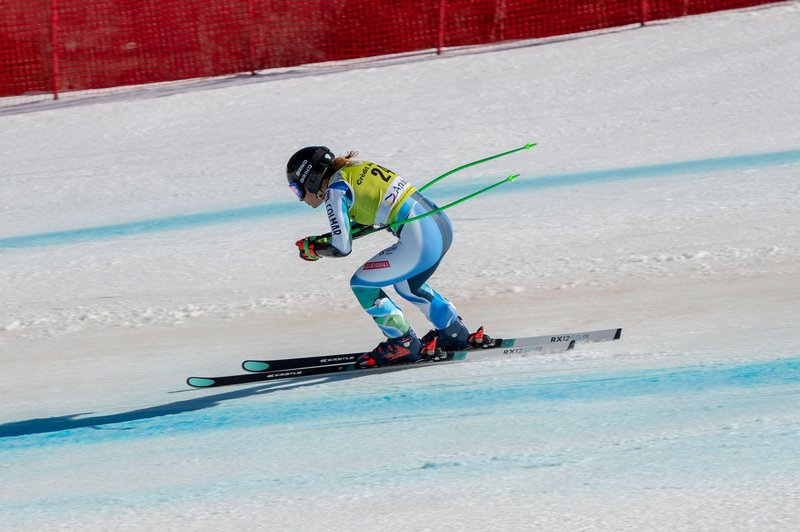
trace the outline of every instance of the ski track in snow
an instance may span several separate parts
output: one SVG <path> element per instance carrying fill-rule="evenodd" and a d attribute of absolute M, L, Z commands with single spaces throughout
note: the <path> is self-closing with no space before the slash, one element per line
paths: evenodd
<path fill-rule="evenodd" d="M 191 399 L 135 411 L 99 416 L 83 415 L 0 424 L 0 438 L 17 438 L 5 442 L 6 449 L 50 446 L 61 443 L 74 444 L 98 443 L 109 440 L 171 436 L 177 433 L 322 422 L 334 425 L 357 418 L 357 424 L 381 423 L 372 417 L 377 413 L 390 419 L 406 416 L 438 416 L 451 411 L 467 410 L 467 416 L 478 415 L 482 409 L 531 408 L 529 403 L 544 404 L 561 401 L 620 401 L 641 396 L 680 395 L 689 392 L 707 392 L 728 388 L 754 388 L 785 386 L 796 393 L 800 392 L 800 359 L 780 359 L 767 362 L 730 366 L 720 365 L 592 375 L 588 376 L 563 375 L 556 379 L 527 375 L 523 382 L 515 382 L 513 378 L 499 386 L 495 383 L 446 383 L 434 388 L 415 388 L 411 385 L 393 393 L 356 397 L 327 397 L 319 393 L 296 402 L 278 399 L 266 408 L 264 404 L 239 403 L 234 407 L 208 411 L 212 407 L 245 397 L 278 393 L 295 385 L 290 383 L 276 383 L 248 388 L 244 391 L 219 392 L 200 399 Z M 345 381 L 347 376 L 298 380 L 299 388 L 314 386 L 320 381 Z M 88 430 L 111 425 L 116 429 L 105 433 Z M 424 371 L 432 368 L 410 368 L 405 371 Z M 167 424 L 160 417 L 172 416 Z"/>
<path fill-rule="evenodd" d="M 187 229 L 215 224 L 239 222 L 263 218 L 279 218 L 302 212 L 295 202 L 282 202 L 242 208 L 174 216 L 115 225 L 58 231 L 46 233 L 0 238 L 0 249 L 7 249 L 71 244 L 146 233 Z M 513 193 L 517 193 L 539 189 L 634 179 L 677 176 L 688 174 L 746 170 L 800 164 L 800 149 L 777 152 L 743 155 L 673 163 L 545 176 L 533 176 L 521 179 L 500 192 L 513 188 Z M 475 185 L 445 185 L 437 186 L 436 194 L 445 198 L 464 195 L 475 191 Z"/>
<path fill-rule="evenodd" d="M 470 379 L 436 378 L 437 367 L 404 371 L 408 379 L 385 386 L 379 377 L 359 377 L 358 387 L 342 387 L 347 378 L 314 379 L 303 383 L 266 385 L 215 393 L 154 407 L 103 415 L 84 414 L 0 425 L 4 474 L 27 476 L 27 487 L 11 497 L 6 510 L 24 512 L 34 522 L 85 507 L 118 505 L 123 515 L 143 509 L 163 511 L 166 501 L 203 501 L 213 494 L 212 507 L 246 499 L 276 509 L 300 497 L 344 499 L 391 486 L 430 492 L 468 480 L 505 478 L 512 486 L 523 479 L 542 493 L 565 489 L 564 481 L 554 481 L 553 473 L 572 479 L 566 483 L 579 491 L 609 490 L 616 492 L 633 479 L 643 489 L 690 490 L 728 482 L 735 486 L 767 477 L 779 481 L 795 463 L 785 461 L 788 456 L 800 456 L 800 423 L 795 406 L 800 389 L 800 357 L 747 364 L 725 364 L 641 370 L 579 371 L 542 375 L 517 361 L 504 365 L 488 362 Z M 147 453 L 149 448 L 155 454 L 132 463 L 109 463 L 106 473 L 126 480 L 126 496 L 120 500 L 95 491 L 93 474 L 71 473 L 70 492 L 44 498 L 36 509 L 24 504 L 29 490 L 45 489 L 61 466 L 79 470 L 91 461 L 118 453 Z M 246 471 L 227 472 L 233 457 L 218 458 L 211 464 L 194 460 L 195 446 L 242 444 L 240 459 L 249 464 Z M 153 488 L 145 488 L 142 479 L 173 460 L 185 465 L 178 477 Z M 384 432 L 384 442 L 406 449 L 387 463 L 379 450 L 356 444 L 377 431 Z M 325 468 L 309 468 L 303 464 L 324 461 L 331 457 Z M 430 371 L 422 383 L 411 375 Z M 630 470 L 631 462 L 644 466 Z M 271 523 L 284 523 L 278 516 Z"/>

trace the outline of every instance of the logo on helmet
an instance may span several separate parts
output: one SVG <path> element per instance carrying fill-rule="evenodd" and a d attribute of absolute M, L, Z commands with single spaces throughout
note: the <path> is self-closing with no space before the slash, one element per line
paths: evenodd
<path fill-rule="evenodd" d="M 312 168 L 308 163 L 307 159 L 301 163 L 295 173 L 295 176 L 299 178 L 300 183 L 304 184 L 308 174 Z"/>

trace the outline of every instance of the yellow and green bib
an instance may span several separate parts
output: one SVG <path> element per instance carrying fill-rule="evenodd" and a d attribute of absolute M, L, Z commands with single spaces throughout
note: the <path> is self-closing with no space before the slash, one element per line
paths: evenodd
<path fill-rule="evenodd" d="M 353 204 L 349 210 L 350 218 L 357 223 L 367 225 L 387 225 L 393 222 L 401 205 L 416 189 L 403 178 L 386 168 L 371 162 L 364 161 L 359 163 L 341 168 L 331 179 L 331 183 L 341 180 L 346 182 L 354 193 Z"/>

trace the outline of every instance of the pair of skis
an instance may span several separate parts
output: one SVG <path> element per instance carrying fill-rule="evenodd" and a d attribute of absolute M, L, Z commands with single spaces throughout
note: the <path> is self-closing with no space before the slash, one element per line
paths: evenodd
<path fill-rule="evenodd" d="M 371 368 L 358 368 L 355 361 L 364 353 L 336 354 L 319 356 L 265 360 L 245 360 L 241 366 L 249 373 L 216 377 L 191 377 L 187 379 L 188 385 L 197 388 L 205 388 L 241 384 L 313 377 L 351 372 L 352 376 L 407 369 L 461 361 L 489 356 L 568 351 L 578 343 L 597 342 L 617 340 L 621 337 L 621 328 L 612 329 L 544 336 L 501 339 L 491 339 L 483 345 L 469 350 L 446 352 L 436 358 L 428 358 L 416 363 L 402 364 Z"/>

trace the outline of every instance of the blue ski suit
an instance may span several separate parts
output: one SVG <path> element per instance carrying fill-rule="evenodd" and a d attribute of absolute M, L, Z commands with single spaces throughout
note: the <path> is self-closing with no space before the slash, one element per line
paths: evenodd
<path fill-rule="evenodd" d="M 383 289 L 391 285 L 401 297 L 415 305 L 437 329 L 444 329 L 458 318 L 455 306 L 426 284 L 452 243 L 453 233 L 451 222 L 443 211 L 431 215 L 396 227 L 393 231 L 398 241 L 363 264 L 351 278 L 350 285 L 359 302 L 387 338 L 396 338 L 406 334 L 411 327 L 402 311 Z M 331 227 L 331 248 L 323 256 L 346 256 L 352 251 L 351 223 L 386 226 L 436 210 L 437 206 L 426 198 L 404 179 L 387 169 L 372 162 L 355 161 L 340 169 L 330 178 L 325 195 L 325 207 Z"/>

